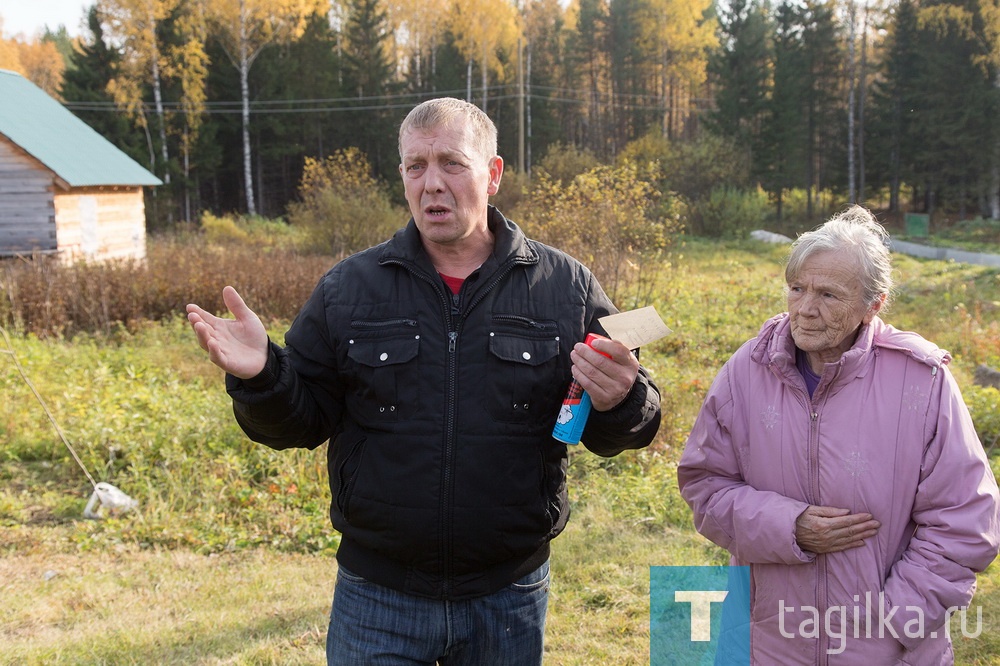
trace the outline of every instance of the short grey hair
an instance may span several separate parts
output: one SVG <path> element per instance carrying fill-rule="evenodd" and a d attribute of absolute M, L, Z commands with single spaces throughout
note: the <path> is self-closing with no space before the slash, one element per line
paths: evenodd
<path fill-rule="evenodd" d="M 487 161 L 498 155 L 497 127 L 485 112 L 473 104 L 456 98 L 444 97 L 425 101 L 413 108 L 399 126 L 398 149 L 402 160 L 402 141 L 405 134 L 413 130 L 428 130 L 450 125 L 454 123 L 464 126 L 471 132 L 471 138 L 474 147 Z"/>
<path fill-rule="evenodd" d="M 891 299 L 893 288 L 891 257 L 888 245 L 888 233 L 869 210 L 859 205 L 853 205 L 836 214 L 818 228 L 800 235 L 793 243 L 790 257 L 785 269 L 785 281 L 791 283 L 798 275 L 805 260 L 812 255 L 821 251 L 851 249 L 855 252 L 861 266 L 863 295 L 866 304 L 870 305 L 878 298 L 884 294 L 883 311 Z"/>

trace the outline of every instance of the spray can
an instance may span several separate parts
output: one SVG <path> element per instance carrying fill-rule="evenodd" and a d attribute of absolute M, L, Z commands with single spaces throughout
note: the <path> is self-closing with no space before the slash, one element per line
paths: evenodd
<path fill-rule="evenodd" d="M 564 443 L 574 445 L 579 443 L 592 407 L 591 398 L 577 381 L 573 379 L 570 384 L 560 409 L 552 435 L 555 439 Z M 609 339 L 593 333 L 588 333 L 584 341 L 587 346 L 593 348 L 592 342 L 596 339 Z M 600 353 L 605 356 L 610 357 L 606 354 Z"/>

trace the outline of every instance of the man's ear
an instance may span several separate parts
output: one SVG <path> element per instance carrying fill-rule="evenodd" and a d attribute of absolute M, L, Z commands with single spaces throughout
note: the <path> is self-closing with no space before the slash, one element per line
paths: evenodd
<path fill-rule="evenodd" d="M 504 165 L 502 157 L 496 156 L 492 159 L 489 167 L 490 179 L 487 191 L 490 197 L 498 192 L 503 172 Z"/>

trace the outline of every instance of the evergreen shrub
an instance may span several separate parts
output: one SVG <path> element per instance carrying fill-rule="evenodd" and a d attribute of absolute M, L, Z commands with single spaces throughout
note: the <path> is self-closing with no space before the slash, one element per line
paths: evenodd
<path fill-rule="evenodd" d="M 690 230 L 693 234 L 710 237 L 739 238 L 746 237 L 750 230 L 767 228 L 771 217 L 770 208 L 767 196 L 760 188 L 745 189 L 721 186 L 712 189 L 707 195 L 696 200 L 692 207 L 690 219 Z"/>

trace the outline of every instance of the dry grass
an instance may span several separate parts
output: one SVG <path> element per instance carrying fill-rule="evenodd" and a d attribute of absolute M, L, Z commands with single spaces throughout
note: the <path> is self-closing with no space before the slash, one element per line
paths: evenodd
<path fill-rule="evenodd" d="M 13 666 L 69 664 L 321 664 L 336 563 L 331 557 L 273 553 L 263 549 L 205 557 L 184 551 L 141 551 L 125 548 L 110 548 L 106 551 L 74 555 L 37 553 L 0 558 L 0 576 L 5 602 L 0 611 L 0 643 L 5 644 L 0 663 Z"/>

